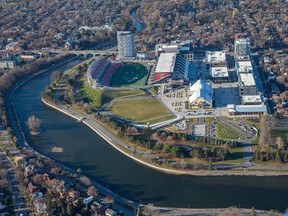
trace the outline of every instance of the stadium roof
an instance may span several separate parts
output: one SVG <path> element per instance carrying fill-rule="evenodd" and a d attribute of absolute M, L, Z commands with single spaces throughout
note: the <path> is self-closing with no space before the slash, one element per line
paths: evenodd
<path fill-rule="evenodd" d="M 189 102 L 191 103 L 195 101 L 198 98 L 202 98 L 210 103 L 212 103 L 212 89 L 210 85 L 205 81 L 200 79 L 190 87 L 190 91 L 192 94 L 189 98 Z"/>
<path fill-rule="evenodd" d="M 155 73 L 172 73 L 174 69 L 176 57 L 176 53 L 161 53 L 159 58 L 158 61 Z"/>

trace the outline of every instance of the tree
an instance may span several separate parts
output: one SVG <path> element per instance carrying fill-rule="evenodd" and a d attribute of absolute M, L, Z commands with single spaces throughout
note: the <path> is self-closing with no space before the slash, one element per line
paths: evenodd
<path fill-rule="evenodd" d="M 28 126 L 30 130 L 30 133 L 33 135 L 39 134 L 40 132 L 41 120 L 33 115 L 29 117 L 26 123 Z"/>
<path fill-rule="evenodd" d="M 89 178 L 85 176 L 81 176 L 80 178 L 80 182 L 85 185 L 87 186 L 91 186 L 91 182 Z"/>
<path fill-rule="evenodd" d="M 276 144 L 278 149 L 281 150 L 284 146 L 284 142 L 282 137 L 280 136 L 279 135 L 276 139 Z"/>
<path fill-rule="evenodd" d="M 263 149 L 263 147 L 267 147 L 269 145 L 270 141 L 270 135 L 268 125 L 267 126 L 268 120 L 268 115 L 265 115 L 265 114 L 261 116 L 260 121 L 260 131 L 259 140 L 259 144 Z"/>
<path fill-rule="evenodd" d="M 251 216 L 255 216 L 256 214 L 255 209 L 256 208 L 252 207 L 251 212 Z"/>
<path fill-rule="evenodd" d="M 68 216 L 73 215 L 73 205 L 72 207 L 71 202 L 68 202 L 67 207 L 67 214 L 70 215 Z"/>
<path fill-rule="evenodd" d="M 93 196 L 91 195 L 95 196 L 99 193 L 98 192 L 94 186 L 90 186 L 87 191 L 87 195 L 89 196 Z"/>

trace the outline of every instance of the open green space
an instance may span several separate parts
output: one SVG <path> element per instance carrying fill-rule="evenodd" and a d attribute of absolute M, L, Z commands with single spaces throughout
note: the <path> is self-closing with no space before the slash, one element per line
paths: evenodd
<path fill-rule="evenodd" d="M 229 148 L 229 151 L 230 153 L 228 158 L 226 158 L 225 163 L 242 163 L 244 162 L 243 153 L 243 148 L 241 147 L 238 147 L 234 148 Z"/>
<path fill-rule="evenodd" d="M 236 131 L 229 127 L 221 123 L 218 123 L 216 127 L 216 134 L 218 138 L 225 139 L 237 139 L 242 138 L 241 134 L 240 134 Z"/>
<path fill-rule="evenodd" d="M 149 119 L 158 117 L 169 114 L 169 112 L 161 103 L 154 99 L 147 99 L 145 100 L 132 100 L 118 101 L 114 102 L 111 108 L 110 112 L 115 115 L 116 115 L 135 121 L 144 121 L 145 119 Z"/>
<path fill-rule="evenodd" d="M 123 67 L 118 68 L 116 72 L 113 76 L 110 83 L 111 86 L 127 86 L 131 85 L 136 86 L 141 86 L 145 85 L 147 78 L 149 70 L 149 67 L 139 63 L 124 63 Z"/>
<path fill-rule="evenodd" d="M 141 121 L 137 123 L 143 124 L 147 124 L 148 121 L 150 125 L 153 124 L 160 122 L 166 121 L 171 119 L 175 118 L 175 116 L 171 114 L 172 115 L 165 116 L 161 116 L 158 118 L 153 118 L 155 119 L 144 121 L 146 120 L 142 121 Z"/>
<path fill-rule="evenodd" d="M 98 108 L 102 106 L 104 104 L 116 98 L 121 97 L 144 94 L 144 92 L 140 90 L 136 89 L 127 89 L 111 90 L 107 90 L 95 89 L 91 88 L 87 82 L 85 80 L 86 77 L 81 78 L 82 84 L 80 88 L 79 87 L 79 92 L 84 100 L 85 101 L 91 104 L 93 107 Z"/>
<path fill-rule="evenodd" d="M 286 130 L 276 129 L 272 129 L 271 128 L 270 133 L 271 138 L 282 137 L 283 140 L 287 140 L 288 138 L 288 129 Z"/>

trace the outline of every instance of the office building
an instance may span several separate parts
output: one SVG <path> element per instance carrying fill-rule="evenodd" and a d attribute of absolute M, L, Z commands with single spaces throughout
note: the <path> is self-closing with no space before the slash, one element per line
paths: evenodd
<path fill-rule="evenodd" d="M 238 59 L 242 59 L 249 58 L 250 50 L 250 39 L 248 38 L 240 38 L 236 40 L 235 41 L 235 45 L 234 43 L 235 49 L 235 58 Z"/>
<path fill-rule="evenodd" d="M 118 48 L 119 58 L 122 59 L 134 59 L 135 57 L 135 49 L 134 38 L 134 34 L 129 31 L 117 31 L 117 36 Z"/>

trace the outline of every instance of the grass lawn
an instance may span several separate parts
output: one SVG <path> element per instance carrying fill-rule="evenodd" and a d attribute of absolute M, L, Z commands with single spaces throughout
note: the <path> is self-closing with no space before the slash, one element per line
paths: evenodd
<path fill-rule="evenodd" d="M 242 163 L 244 162 L 243 153 L 243 148 L 241 147 L 238 147 L 234 148 L 230 148 L 229 150 L 230 154 L 228 159 L 223 162 L 227 163 Z"/>
<path fill-rule="evenodd" d="M 257 128 L 258 131 L 260 131 L 260 120 L 258 119 L 247 119 L 244 118 L 240 120 L 242 121 L 242 122 L 248 125 L 255 126 L 253 127 Z"/>
<path fill-rule="evenodd" d="M 101 99 L 101 103 L 104 104 L 116 98 L 123 97 L 125 97 L 135 95 L 142 95 L 146 94 L 142 91 L 138 89 L 120 89 L 118 90 L 107 90 L 103 91 L 102 97 Z"/>
<path fill-rule="evenodd" d="M 213 117 L 204 117 L 205 123 L 210 123 L 214 120 L 216 119 Z"/>
<path fill-rule="evenodd" d="M 127 86 L 132 85 L 137 86 L 141 86 L 145 85 L 147 78 L 149 69 L 150 68 L 143 65 L 144 64 L 134 63 L 124 63 L 124 65 L 122 67 L 118 68 L 116 72 L 113 76 L 110 83 L 111 86 Z"/>
<path fill-rule="evenodd" d="M 91 88 L 87 82 L 85 81 L 86 77 L 85 76 L 81 78 L 82 85 L 79 89 L 79 92 L 84 100 L 85 101 L 91 104 L 93 107 L 98 108 L 102 106 L 104 104 L 114 99 L 114 98 L 127 96 L 138 95 L 144 94 L 144 92 L 140 90 L 136 89 L 127 89 L 111 90 L 107 90 L 95 89 Z"/>
<path fill-rule="evenodd" d="M 288 129 L 286 130 L 275 129 L 271 129 L 270 132 L 271 138 L 275 138 L 280 136 L 280 138 L 281 136 L 283 140 L 287 140 L 288 136 Z"/>
<path fill-rule="evenodd" d="M 145 119 L 149 119 L 169 114 L 169 111 L 164 107 L 163 107 L 161 103 L 156 100 L 152 99 L 147 99 L 149 100 L 134 100 L 116 101 L 112 106 L 110 112 L 115 115 L 116 115 L 135 121 L 144 121 Z"/>
<path fill-rule="evenodd" d="M 90 87 L 88 83 L 84 79 L 87 77 L 82 77 L 81 82 L 82 80 L 82 85 L 79 89 L 79 92 L 84 100 L 85 101 L 91 104 L 91 106 L 95 107 L 97 108 L 102 106 L 101 101 L 101 97 L 102 93 L 100 89 L 94 89 Z"/>
<path fill-rule="evenodd" d="M 240 136 L 240 140 L 242 138 L 241 134 L 240 134 L 236 131 L 231 128 L 226 126 L 226 125 L 219 123 L 218 123 L 216 127 L 216 133 L 218 138 L 225 139 L 238 139 Z"/>

